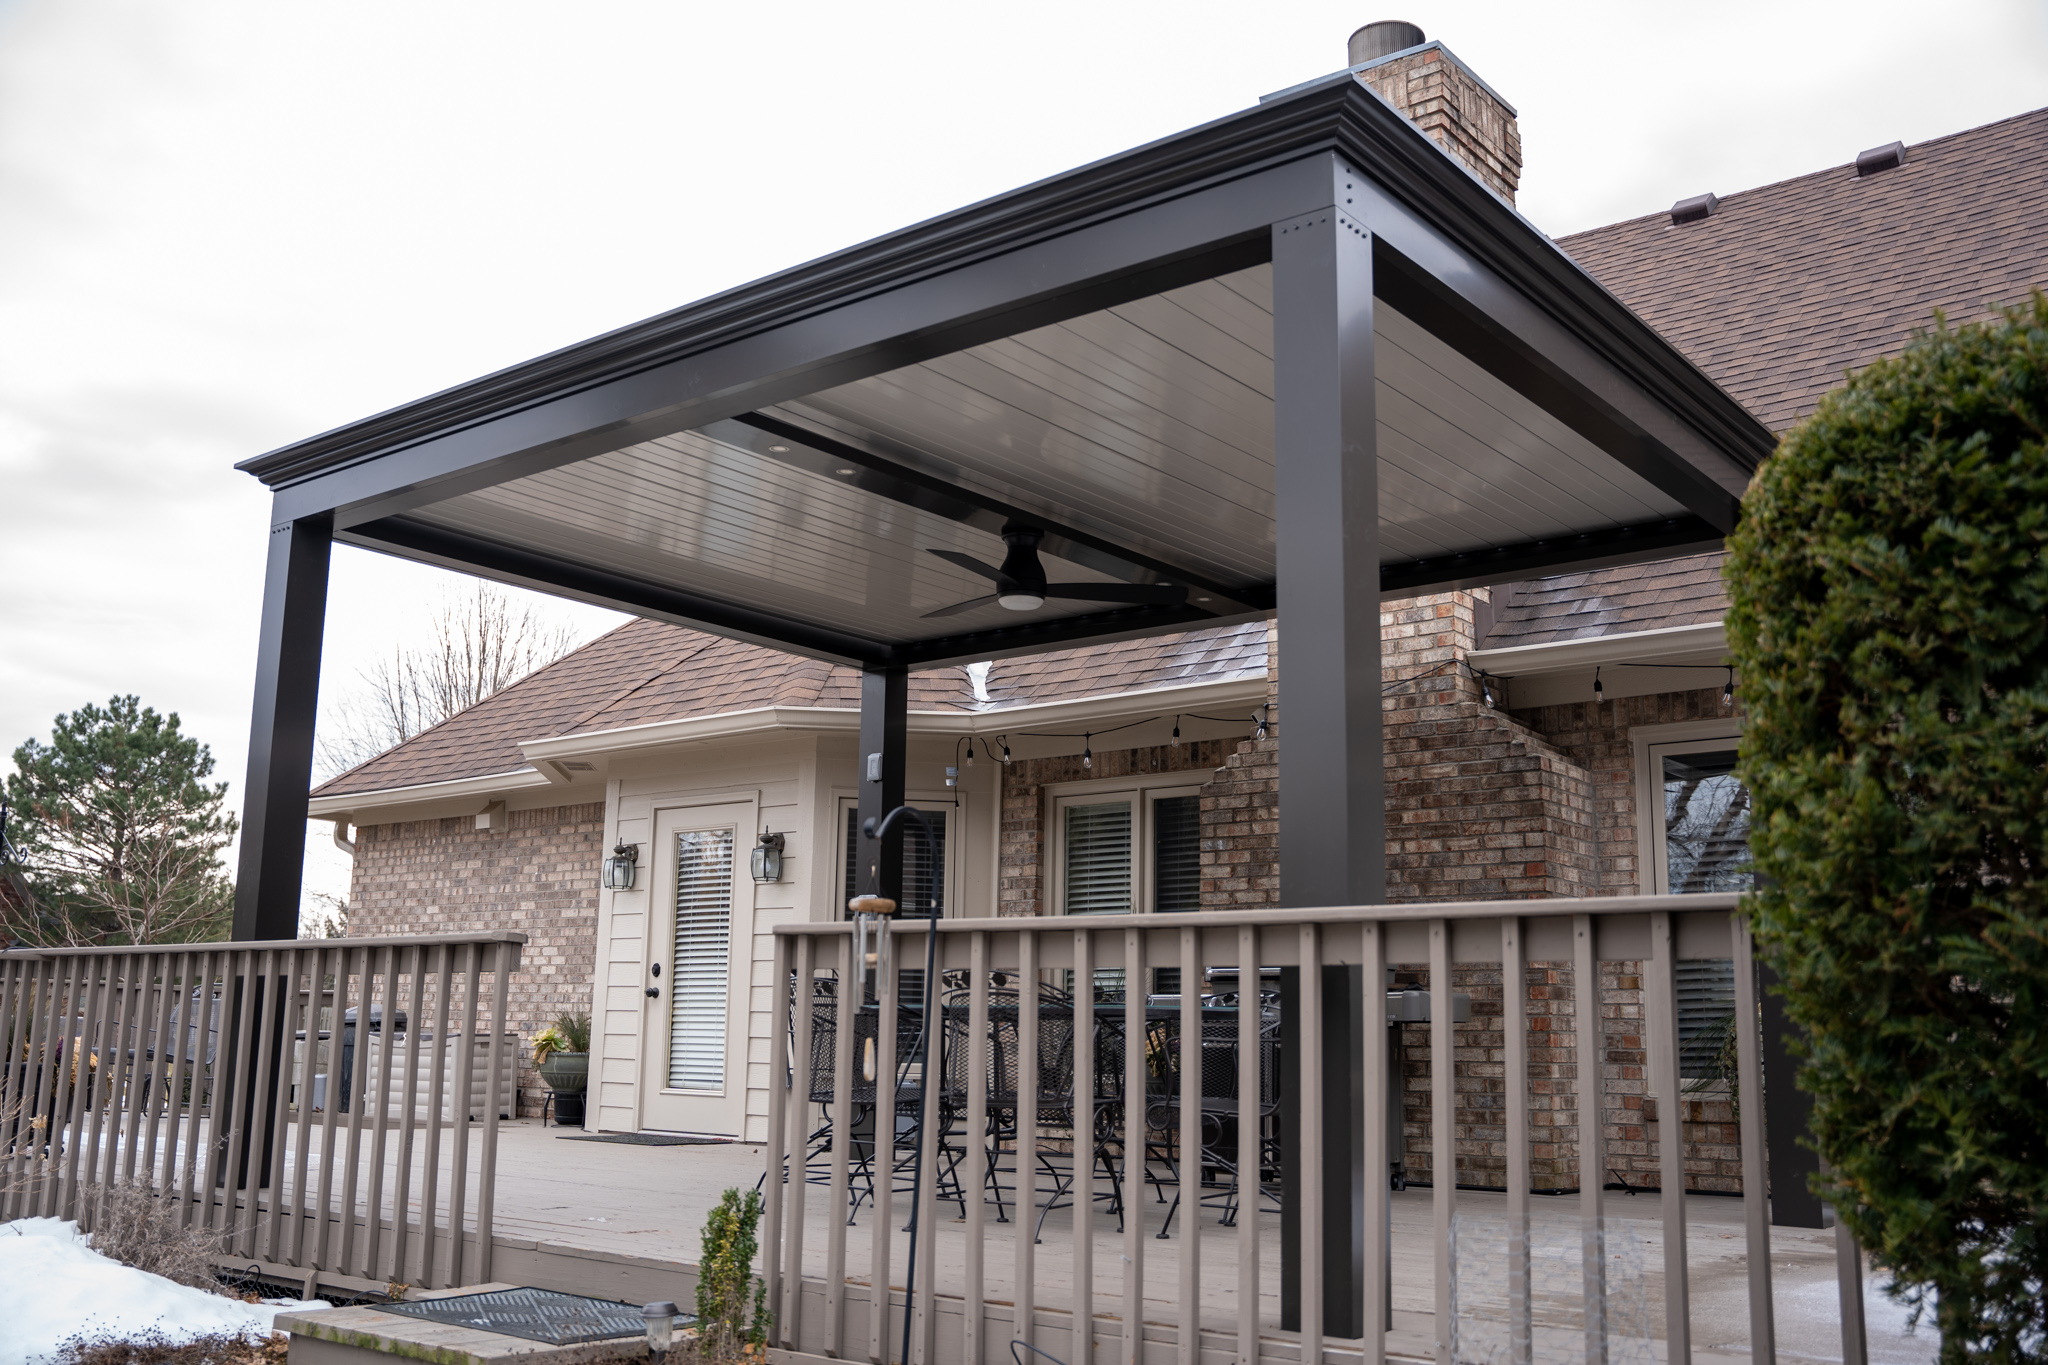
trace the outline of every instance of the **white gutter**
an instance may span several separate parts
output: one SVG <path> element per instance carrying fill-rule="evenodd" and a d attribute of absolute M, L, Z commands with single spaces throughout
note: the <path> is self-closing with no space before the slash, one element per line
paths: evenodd
<path fill-rule="evenodd" d="M 1100 695 L 1068 701 L 1001 708 L 983 712 L 909 711 L 907 724 L 911 732 L 955 736 L 995 734 L 1048 725 L 1118 720 L 1149 712 L 1165 714 L 1261 704 L 1267 697 L 1267 681 L 1262 674 L 1242 679 Z M 743 711 L 683 718 L 609 730 L 521 742 L 521 752 L 536 765 L 568 758 L 589 758 L 770 731 L 794 732 L 859 731 L 859 711 L 841 708 L 769 707 Z"/>
<path fill-rule="evenodd" d="M 308 816 L 312 818 L 334 818 L 374 809 L 471 798 L 488 800 L 507 791 L 550 785 L 547 777 L 530 767 L 509 772 L 366 792 L 315 797 L 309 801 Z"/>
<path fill-rule="evenodd" d="M 1724 623 L 1718 622 L 1613 634 L 1539 644 L 1472 651 L 1466 659 L 1473 670 L 1510 678 L 1575 671 L 1608 664 L 1674 662 L 1708 656 L 1717 662 L 1726 655 L 1727 645 Z"/>

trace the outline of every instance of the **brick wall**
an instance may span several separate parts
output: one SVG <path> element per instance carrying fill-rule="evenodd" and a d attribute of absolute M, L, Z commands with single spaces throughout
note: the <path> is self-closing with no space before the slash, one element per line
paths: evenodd
<path fill-rule="evenodd" d="M 606 813 L 602 802 L 510 812 L 504 831 L 477 831 L 472 817 L 364 826 L 357 831 L 350 908 L 350 934 L 357 937 L 410 934 L 517 931 L 529 936 L 509 992 L 509 1021 L 524 1036 L 562 1012 L 587 1013 L 590 1009 L 595 950 L 599 870 Z M 519 1070 L 520 1109 L 537 1114 L 547 1089 L 524 1059 Z"/>
<path fill-rule="evenodd" d="M 1597 866 L 1592 893 L 1635 894 L 1642 885 L 1642 870 L 1637 866 L 1636 817 L 1631 729 L 1640 726 L 1729 717 L 1718 686 L 1697 690 L 1514 710 L 1512 714 L 1585 769 L 1592 783 L 1594 844 Z"/>
<path fill-rule="evenodd" d="M 1361 73 L 1361 77 L 1511 203 L 1514 201 L 1522 167 L 1522 149 L 1514 113 L 1456 61 L 1447 58 L 1439 48 L 1388 62 Z"/>

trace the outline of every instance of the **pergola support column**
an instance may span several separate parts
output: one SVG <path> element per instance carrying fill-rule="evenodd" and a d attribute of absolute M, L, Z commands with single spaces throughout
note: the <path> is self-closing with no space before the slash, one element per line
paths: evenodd
<path fill-rule="evenodd" d="M 294 939 L 297 935 L 332 536 L 332 514 L 324 513 L 276 523 L 270 529 L 232 934 L 237 941 Z"/>
<path fill-rule="evenodd" d="M 858 811 L 862 828 L 857 890 L 873 889 L 875 893 L 900 903 L 903 891 L 902 873 L 904 828 L 898 824 L 879 845 L 865 833 L 869 825 L 904 803 L 906 775 L 907 708 L 907 670 L 899 666 L 868 666 L 862 671 Z"/>
<path fill-rule="evenodd" d="M 1281 746 L 1280 903 L 1290 908 L 1381 903 L 1385 896 L 1385 816 L 1381 705 L 1379 502 L 1377 485 L 1372 238 L 1365 225 L 1342 209 L 1356 177 L 1332 157 L 1333 206 L 1273 226 L 1278 613 L 1286 740 Z M 1323 968 L 1320 1019 L 1301 1018 L 1298 971 L 1283 972 L 1282 1151 L 1282 1326 L 1299 1329 L 1302 1298 L 1297 1231 L 1301 1224 L 1298 1097 L 1309 1084 L 1328 1096 L 1322 1140 L 1322 1330 L 1337 1338 L 1361 1336 L 1365 1187 L 1362 1085 L 1365 1039 L 1358 1027 L 1368 994 L 1384 990 L 1352 968 Z M 1299 1076 L 1300 1047 L 1286 1047 L 1306 1027 L 1321 1031 L 1323 1065 L 1320 1077 Z"/>

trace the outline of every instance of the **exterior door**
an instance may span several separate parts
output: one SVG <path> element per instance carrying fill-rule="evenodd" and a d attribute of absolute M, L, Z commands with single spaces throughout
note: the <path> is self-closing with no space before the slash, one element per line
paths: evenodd
<path fill-rule="evenodd" d="M 650 981 L 661 989 L 645 1003 L 642 1127 L 659 1130 L 739 1137 L 744 1128 L 748 991 L 753 925 L 752 884 L 745 865 L 744 833 L 751 829 L 752 806 L 728 805 L 658 811 L 655 818 L 651 965 L 661 969 Z"/>

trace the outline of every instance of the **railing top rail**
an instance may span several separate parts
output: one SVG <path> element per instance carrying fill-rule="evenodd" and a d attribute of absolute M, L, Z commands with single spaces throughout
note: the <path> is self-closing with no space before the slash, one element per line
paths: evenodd
<path fill-rule="evenodd" d="M 492 933 L 323 939 L 268 940 L 178 943 L 100 947 L 54 947 L 9 949 L 0 955 L 0 960 L 17 960 L 90 955 L 103 956 L 214 951 L 253 951 L 339 947 L 421 947 L 474 945 L 500 943 L 525 945 L 529 937 L 522 932 L 504 931 Z"/>
<path fill-rule="evenodd" d="M 1426 921 L 1436 919 L 1552 918 L 1582 914 L 1609 916 L 1660 911 L 1695 914 L 1733 912 L 1741 902 L 1739 893 L 1670 894 L 1244 910 L 1207 910 L 1190 912 L 1092 915 L 1025 916 L 943 919 L 936 922 L 939 933 L 1014 932 L 1028 928 L 1044 930 L 1056 922 L 1072 929 L 1094 922 L 1106 926 L 1136 920 L 1147 930 L 1172 930 L 1181 928 L 1288 927 L 1306 924 Z M 777 935 L 833 936 L 852 932 L 850 920 L 780 923 L 773 927 Z M 920 934 L 931 921 L 923 917 L 897 917 L 891 931 L 897 934 Z"/>

